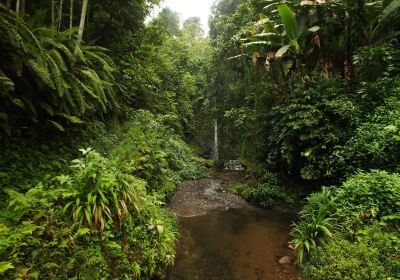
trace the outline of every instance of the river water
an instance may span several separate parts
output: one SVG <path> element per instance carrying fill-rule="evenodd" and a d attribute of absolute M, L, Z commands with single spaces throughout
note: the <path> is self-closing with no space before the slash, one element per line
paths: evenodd
<path fill-rule="evenodd" d="M 175 266 L 170 270 L 167 280 L 233 280 L 237 279 L 254 280 L 299 279 L 293 264 L 279 265 L 279 258 L 288 254 L 290 250 L 287 249 L 291 222 L 295 217 L 291 215 L 271 210 L 266 210 L 247 208 L 241 208 L 224 211 L 214 211 L 201 216 L 189 217 L 181 217 L 181 239 L 177 246 L 177 255 Z"/>

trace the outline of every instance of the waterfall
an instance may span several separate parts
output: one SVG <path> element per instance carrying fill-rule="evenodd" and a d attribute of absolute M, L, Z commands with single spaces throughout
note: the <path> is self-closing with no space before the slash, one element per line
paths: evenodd
<path fill-rule="evenodd" d="M 214 121 L 214 141 L 213 154 L 213 158 L 215 162 L 218 162 L 219 157 L 218 144 L 218 122 L 216 118 Z"/>

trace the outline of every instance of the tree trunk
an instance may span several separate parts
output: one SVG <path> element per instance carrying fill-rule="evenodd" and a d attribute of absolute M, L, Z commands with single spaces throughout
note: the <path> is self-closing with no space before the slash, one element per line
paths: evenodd
<path fill-rule="evenodd" d="M 11 0 L 7 0 L 6 5 L 6 6 L 9 10 L 11 7 Z"/>
<path fill-rule="evenodd" d="M 21 5 L 20 9 L 22 14 L 25 14 L 26 12 L 26 0 L 21 0 Z"/>
<path fill-rule="evenodd" d="M 70 0 L 70 15 L 69 28 L 72 28 L 73 26 L 73 14 L 74 4 L 74 0 Z"/>
<path fill-rule="evenodd" d="M 63 7 L 63 0 L 60 0 L 59 8 L 58 23 L 57 32 L 60 32 L 62 19 Z"/>
<path fill-rule="evenodd" d="M 88 0 L 83 0 L 82 8 L 81 13 L 79 28 L 78 33 L 78 38 L 76 47 L 78 48 L 82 40 L 84 30 L 86 14 L 87 10 L 88 2 Z"/>
<path fill-rule="evenodd" d="M 51 0 L 51 21 L 53 30 L 54 30 L 55 24 L 55 5 L 54 1 L 56 0 Z"/>
<path fill-rule="evenodd" d="M 19 13 L 20 11 L 20 0 L 17 0 L 16 3 L 16 8 L 15 9 L 16 13 Z"/>

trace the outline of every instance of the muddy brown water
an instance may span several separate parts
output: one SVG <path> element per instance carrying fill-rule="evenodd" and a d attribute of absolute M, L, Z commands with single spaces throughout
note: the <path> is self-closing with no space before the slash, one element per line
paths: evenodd
<path fill-rule="evenodd" d="M 230 209 L 224 211 L 213 211 L 201 216 L 185 217 L 180 217 L 181 229 L 181 239 L 177 246 L 177 255 L 174 267 L 170 270 L 167 280 L 232 280 L 236 279 L 251 280 L 300 279 L 293 264 L 282 265 L 278 263 L 280 257 L 290 254 L 290 250 L 287 248 L 291 222 L 297 218 L 293 215 L 272 210 L 264 210 L 248 207 L 244 208 Z"/>

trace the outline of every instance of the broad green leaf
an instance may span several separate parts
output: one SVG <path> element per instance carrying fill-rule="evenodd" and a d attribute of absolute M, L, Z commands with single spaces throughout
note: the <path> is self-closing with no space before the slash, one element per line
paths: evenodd
<path fill-rule="evenodd" d="M 393 0 L 390 4 L 386 6 L 382 12 L 380 19 L 380 21 L 383 21 L 387 19 L 393 12 L 399 8 L 400 8 L 400 0 Z"/>
<path fill-rule="evenodd" d="M 267 45 L 271 43 L 267 41 L 253 41 L 255 42 L 251 42 L 243 44 L 243 46 L 259 45 Z"/>
<path fill-rule="evenodd" d="M 290 45 L 285 45 L 287 46 L 284 46 L 277 51 L 275 56 L 278 58 L 280 58 L 290 49 Z"/>
<path fill-rule="evenodd" d="M 308 31 L 313 32 L 313 33 L 318 31 L 320 28 L 319 26 L 314 26 L 310 28 L 309 27 Z"/>
<path fill-rule="evenodd" d="M 299 34 L 298 35 L 298 30 L 297 23 L 295 15 L 291 9 L 286 5 L 288 4 L 282 4 L 278 6 L 278 8 L 279 14 L 284 25 L 285 31 L 287 36 L 290 40 L 294 40 L 298 38 Z"/>
<path fill-rule="evenodd" d="M 389 132 L 396 132 L 398 130 L 397 126 L 393 125 L 389 125 L 384 128 L 384 129 Z"/>

